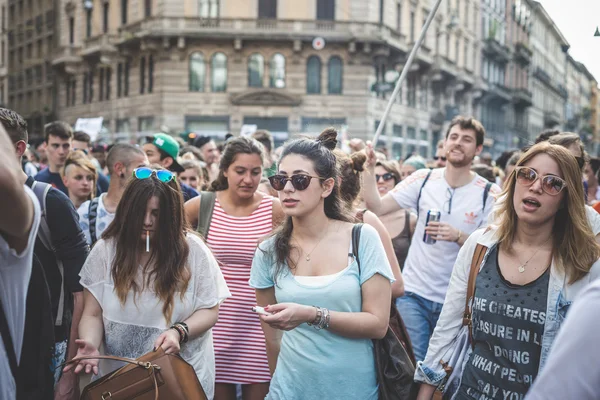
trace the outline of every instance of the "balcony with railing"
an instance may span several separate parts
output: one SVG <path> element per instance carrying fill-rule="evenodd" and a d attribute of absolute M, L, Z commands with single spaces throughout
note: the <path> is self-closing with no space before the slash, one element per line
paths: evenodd
<path fill-rule="evenodd" d="M 510 57 L 510 49 L 506 46 L 500 43 L 499 41 L 492 37 L 491 37 L 484 40 L 483 50 L 489 57 L 499 62 L 505 63 L 509 61 Z"/>
<path fill-rule="evenodd" d="M 553 127 L 560 124 L 561 122 L 561 118 L 560 113 L 559 113 L 555 111 L 545 111 L 544 114 L 544 124 L 548 127 Z"/>
<path fill-rule="evenodd" d="M 532 51 L 526 44 L 522 42 L 518 42 L 515 46 L 515 51 L 514 56 L 516 61 L 526 65 L 530 64 L 532 56 Z"/>
<path fill-rule="evenodd" d="M 80 47 L 71 45 L 67 45 L 59 48 L 54 55 L 51 62 L 53 67 L 60 68 L 64 68 L 70 64 L 75 64 L 81 62 L 82 60 L 81 56 L 79 55 Z"/>
<path fill-rule="evenodd" d="M 80 52 L 79 55 L 85 58 L 92 58 L 99 57 L 106 54 L 112 54 L 117 52 L 116 44 L 118 44 L 121 39 L 121 35 L 109 34 L 103 34 L 92 37 L 85 39 L 85 45 Z"/>
<path fill-rule="evenodd" d="M 513 89 L 512 94 L 513 98 L 513 102 L 517 108 L 525 108 L 530 107 L 533 103 L 532 104 L 533 99 L 532 94 L 529 90 L 522 88 Z"/>

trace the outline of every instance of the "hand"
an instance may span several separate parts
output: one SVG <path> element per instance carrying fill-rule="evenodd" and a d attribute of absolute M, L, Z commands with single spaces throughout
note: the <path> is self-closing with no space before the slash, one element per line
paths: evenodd
<path fill-rule="evenodd" d="M 366 143 L 366 147 L 364 151 L 366 152 L 367 158 L 365 165 L 365 169 L 371 173 L 372 175 L 374 174 L 374 170 L 377 162 L 377 158 L 374 150 L 371 141 L 367 141 Z"/>
<path fill-rule="evenodd" d="M 72 363 L 66 366 L 63 370 L 63 374 L 68 372 L 75 368 L 73 373 L 77 374 L 84 370 L 86 374 L 93 372 L 96 376 L 98 373 L 98 367 L 99 359 L 87 359 L 85 360 L 81 360 L 77 363 Z M 74 341 L 78 346 L 78 350 L 76 355 L 74 359 L 77 359 L 78 357 L 91 356 L 96 356 L 100 355 L 99 351 L 94 345 L 87 341 L 82 339 L 78 339 Z"/>
<path fill-rule="evenodd" d="M 180 350 L 180 342 L 179 344 L 180 337 L 179 333 L 174 329 L 169 329 L 162 333 L 156 340 L 154 344 L 154 348 L 162 348 L 166 354 L 179 354 Z"/>
<path fill-rule="evenodd" d="M 63 373 L 60 379 L 55 387 L 54 400 L 79 400 L 79 381 L 78 376 L 71 371 L 67 372 L 68 373 Z"/>
<path fill-rule="evenodd" d="M 444 222 L 429 222 L 425 228 L 425 232 L 430 235 L 431 235 L 437 240 L 447 241 L 452 242 L 457 242 L 459 235 L 459 230 L 453 227 L 449 224 Z"/>
<path fill-rule="evenodd" d="M 274 314 L 270 315 L 260 315 L 261 320 L 269 325 L 273 328 L 286 331 L 290 331 L 303 323 L 312 322 L 316 317 L 316 309 L 313 307 L 292 303 L 281 303 L 265 307 L 265 310 Z"/>

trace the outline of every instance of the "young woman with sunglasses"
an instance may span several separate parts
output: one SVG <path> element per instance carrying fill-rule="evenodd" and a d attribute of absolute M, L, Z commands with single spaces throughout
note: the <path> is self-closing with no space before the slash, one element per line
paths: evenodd
<path fill-rule="evenodd" d="M 378 217 L 385 227 L 391 238 L 395 254 L 401 270 L 403 269 L 407 257 L 413 234 L 415 230 L 417 221 L 417 216 L 408 209 L 400 209 Z M 380 198 L 384 196 L 400 182 L 400 174 L 393 162 L 387 161 L 377 161 L 375 168 L 375 177 Z"/>
<path fill-rule="evenodd" d="M 221 307 L 218 322 L 214 329 L 216 360 L 216 400 L 236 400 L 236 385 L 242 384 L 243 398 L 247 400 L 264 399 L 268 391 L 271 376 L 268 366 L 265 340 L 259 320 L 252 310 L 257 301 L 254 291 L 248 284 L 252 259 L 259 239 L 268 235 L 283 217 L 279 201 L 257 190 L 262 177 L 264 156 L 262 144 L 253 139 L 240 136 L 227 142 L 220 161 L 218 178 L 212 183 L 211 190 L 217 193 L 211 221 L 205 239 L 219 263 L 233 297 Z M 197 226 L 202 207 L 202 196 L 187 202 L 185 206 L 188 220 L 192 226 Z"/>
<path fill-rule="evenodd" d="M 327 130 L 314 140 L 304 138 L 291 141 L 284 147 L 276 175 L 270 177 L 271 185 L 278 191 L 287 219 L 272 237 L 260 244 L 253 261 L 250 283 L 256 289 L 257 303 L 265 308 L 267 315 L 260 315 L 267 342 L 270 368 L 274 373 L 267 399 L 351 399 L 374 400 L 378 398 L 378 393 L 372 339 L 384 337 L 388 326 L 393 274 L 376 230 L 367 224 L 363 226 L 358 249 L 360 268 L 353 257 L 352 244 L 353 216 L 348 214 L 339 193 L 336 159 L 332 151 L 337 143 L 335 130 Z"/>
<path fill-rule="evenodd" d="M 504 199 L 498 203 L 498 225 L 472 234 L 459 253 L 439 320 L 433 334 L 425 360 L 417 367 L 416 380 L 425 383 L 421 388 L 419 399 L 430 399 L 437 385 L 441 383 L 446 375 L 440 360 L 446 361 L 452 352 L 455 338 L 462 325 L 469 272 L 476 244 L 488 247 L 476 280 L 474 299 L 472 301 L 472 344 L 465 362 L 461 367 L 461 378 L 454 399 L 492 398 L 496 399 L 523 398 L 542 367 L 559 328 L 571 303 L 588 283 L 600 276 L 600 249 L 586 220 L 580 170 L 575 159 L 565 148 L 545 142 L 534 146 L 523 155 L 507 182 L 503 195 Z"/>
<path fill-rule="evenodd" d="M 174 174 L 155 165 L 159 169 L 141 168 L 134 170 L 134 179 L 130 180 L 116 211 L 115 219 L 93 248 L 80 274 L 84 292 L 84 309 L 79 326 L 78 356 L 94 356 L 103 342 L 106 355 L 135 358 L 159 348 L 168 353 L 179 354 L 193 366 L 201 384 L 209 399 L 213 398 L 215 370 L 212 329 L 217 320 L 219 306 L 230 294 L 216 261 L 202 239 L 187 228 L 183 207 L 183 198 Z M 97 360 L 89 359 L 67 366 L 65 370 L 74 368 L 75 374 L 81 371 L 105 374 L 123 365 L 112 361 L 103 364 L 100 372 Z"/>

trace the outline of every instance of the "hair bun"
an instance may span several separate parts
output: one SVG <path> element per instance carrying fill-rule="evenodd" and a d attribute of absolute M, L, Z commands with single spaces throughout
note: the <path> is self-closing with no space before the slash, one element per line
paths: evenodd
<path fill-rule="evenodd" d="M 336 129 L 332 127 L 324 129 L 321 133 L 317 138 L 316 141 L 323 146 L 332 151 L 336 148 L 337 144 L 337 137 L 338 133 Z"/>
<path fill-rule="evenodd" d="M 367 157 L 365 153 L 361 151 L 359 152 L 352 153 L 350 157 L 352 161 L 352 166 L 354 171 L 360 172 L 364 171 L 364 165 L 367 159 Z"/>

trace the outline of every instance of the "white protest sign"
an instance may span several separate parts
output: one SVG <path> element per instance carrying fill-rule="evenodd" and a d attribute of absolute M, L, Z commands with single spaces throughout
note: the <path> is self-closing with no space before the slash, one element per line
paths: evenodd
<path fill-rule="evenodd" d="M 86 133 L 90 136 L 92 143 L 96 140 L 98 135 L 102 129 L 103 123 L 103 117 L 99 117 L 95 118 L 78 118 L 76 122 L 74 130 L 77 131 L 81 131 Z"/>

